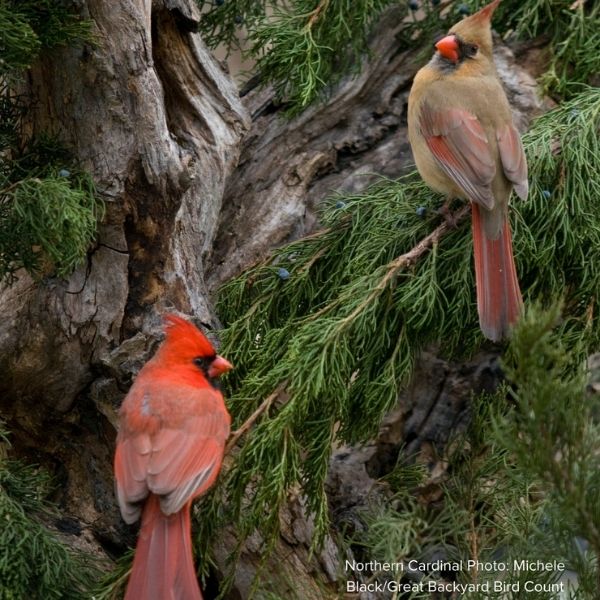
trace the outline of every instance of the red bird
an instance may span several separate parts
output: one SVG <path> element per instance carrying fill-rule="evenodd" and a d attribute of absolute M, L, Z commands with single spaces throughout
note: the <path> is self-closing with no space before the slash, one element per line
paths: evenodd
<path fill-rule="evenodd" d="M 496 0 L 476 13 L 464 19 L 450 29 L 449 33 L 435 45 L 437 51 L 431 61 L 417 73 L 410 93 L 408 114 L 409 136 L 417 168 L 425 182 L 433 189 L 451 198 L 463 198 L 471 201 L 478 313 L 482 332 L 487 338 L 496 341 L 506 336 L 522 311 L 522 299 L 515 268 L 508 214 L 508 202 L 513 188 L 520 198 L 525 199 L 528 193 L 527 164 L 519 134 L 513 124 L 509 104 L 495 69 L 492 52 L 491 16 L 501 0 Z"/>
<path fill-rule="evenodd" d="M 202 600 L 193 562 L 190 509 L 193 499 L 206 492 L 216 480 L 223 459 L 225 443 L 230 431 L 230 416 L 216 382 L 217 377 L 233 367 L 229 362 L 217 354 L 208 339 L 191 323 L 175 315 L 167 315 L 166 320 L 166 338 L 153 358 L 143 367 L 122 404 L 114 465 L 117 497 L 123 519 L 130 524 L 143 517 L 132 570 L 125 596 L 126 600 Z"/>

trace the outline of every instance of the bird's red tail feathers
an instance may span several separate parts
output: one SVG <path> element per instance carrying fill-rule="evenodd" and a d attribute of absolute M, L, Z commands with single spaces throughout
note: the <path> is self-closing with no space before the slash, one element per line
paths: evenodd
<path fill-rule="evenodd" d="M 472 202 L 472 221 L 478 310 L 481 329 L 484 335 L 490 340 L 497 341 L 507 336 L 510 327 L 517 321 L 522 309 L 522 299 L 513 258 L 510 225 L 506 216 L 504 220 L 498 239 L 491 239 L 487 236 L 485 228 L 485 216 L 481 214 L 481 208 Z"/>
<path fill-rule="evenodd" d="M 203 600 L 195 573 L 191 543 L 191 527 L 190 504 L 185 505 L 180 511 L 172 515 L 166 516 L 161 511 L 158 497 L 151 493 L 145 504 L 142 517 L 142 523 L 135 554 L 134 562 L 127 589 L 125 600 Z"/>

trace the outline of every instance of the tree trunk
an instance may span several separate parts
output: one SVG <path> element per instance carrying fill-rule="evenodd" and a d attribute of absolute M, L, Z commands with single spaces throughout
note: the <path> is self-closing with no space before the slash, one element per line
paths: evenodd
<path fill-rule="evenodd" d="M 0 289 L 0 325 L 0 411 L 9 424 L 16 450 L 48 466 L 64 480 L 64 492 L 59 499 L 66 512 L 93 526 L 93 536 L 116 544 L 115 527 L 120 523 L 113 496 L 111 460 L 114 442 L 114 414 L 135 373 L 150 354 L 165 310 L 175 309 L 194 316 L 209 328 L 217 324 L 205 283 L 207 254 L 212 245 L 226 181 L 237 162 L 240 139 L 249 122 L 235 86 L 196 34 L 199 12 L 193 0 L 126 0 L 116 3 L 103 0 L 85 0 L 83 15 L 92 21 L 97 43 L 80 49 L 62 48 L 42 57 L 28 75 L 24 90 L 34 97 L 26 128 L 32 133 L 49 132 L 58 135 L 92 174 L 107 210 L 96 243 L 85 263 L 66 281 L 53 278 L 37 281 L 20 272 L 17 284 Z M 90 397 L 110 420 L 102 418 Z"/>
<path fill-rule="evenodd" d="M 96 245 L 85 264 L 67 280 L 48 279 L 37 283 L 23 274 L 16 285 L 1 290 L 3 317 L 0 332 L 2 367 L 10 376 L 2 382 L 4 394 L 38 406 L 31 420 L 39 421 L 52 411 L 67 412 L 77 397 L 94 378 L 93 369 L 107 360 L 108 355 L 134 332 L 154 333 L 164 310 L 171 307 L 195 315 L 209 326 L 215 323 L 205 283 L 205 257 L 211 246 L 227 177 L 236 164 L 240 138 L 248 123 L 236 89 L 194 32 L 199 16 L 193 0 L 150 2 L 131 0 L 116 4 L 99 0 L 86 1 L 86 14 L 94 22 L 97 45 L 78 50 L 65 48 L 41 59 L 29 74 L 28 88 L 34 99 L 29 125 L 32 132 L 53 132 L 74 150 L 83 167 L 91 172 L 107 208 Z"/>
<path fill-rule="evenodd" d="M 113 496 L 111 464 L 118 406 L 135 373 L 153 351 L 163 312 L 171 308 L 193 315 L 208 328 L 218 325 L 210 297 L 219 285 L 276 246 L 312 230 L 317 225 L 316 208 L 333 191 L 360 191 L 381 175 L 397 177 L 413 164 L 406 136 L 406 104 L 411 81 L 418 67 L 417 52 L 398 52 L 396 36 L 401 26 L 401 11 L 390 10 L 373 36 L 372 55 L 356 78 L 346 78 L 323 104 L 315 105 L 293 120 L 283 119 L 270 89 L 252 89 L 241 103 L 234 85 L 195 33 L 199 17 L 194 0 L 124 0 L 115 4 L 104 0 L 83 0 L 84 14 L 94 22 L 98 43 L 81 49 L 60 49 L 41 59 L 30 72 L 26 87 L 36 100 L 28 121 L 31 132 L 53 131 L 70 146 L 94 179 L 107 208 L 96 245 L 81 268 L 66 280 L 34 281 L 23 273 L 15 285 L 0 288 L 0 370 L 0 412 L 8 422 L 18 452 L 52 468 L 64 484 L 57 498 L 68 518 L 75 521 L 73 544 L 119 552 L 135 533 L 122 525 Z M 337 589 L 339 551 L 330 537 L 317 560 L 309 558 L 311 523 L 305 518 L 300 498 L 294 497 L 282 518 L 283 533 L 274 558 L 265 568 L 275 581 L 293 581 L 306 599 L 331 597 Z M 456 401 L 446 413 L 437 413 L 447 405 L 439 385 L 401 405 L 402 437 L 411 433 L 415 452 L 428 440 L 431 427 L 443 428 L 461 420 L 464 406 Z M 533 79 L 515 64 L 510 51 L 500 45 L 497 55 L 500 70 L 523 125 L 527 115 L 539 108 Z M 389 438 L 389 428 L 370 453 L 357 455 L 366 488 L 383 470 L 402 440 Z M 260 559 L 259 540 L 250 539 L 237 568 L 233 598 L 246 598 Z M 343 499 L 335 490 L 351 484 L 360 496 L 362 488 L 340 471 L 337 465 L 330 480 L 333 513 L 361 503 L 349 494 Z M 225 532 L 215 554 L 222 569 L 237 538 L 233 528 Z M 426 417 L 419 418 L 423 405 L 429 406 Z"/>

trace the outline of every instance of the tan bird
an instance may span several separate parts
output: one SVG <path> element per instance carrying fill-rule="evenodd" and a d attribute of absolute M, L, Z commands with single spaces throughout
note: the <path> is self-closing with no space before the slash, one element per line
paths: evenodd
<path fill-rule="evenodd" d="M 508 202 L 513 188 L 520 198 L 525 199 L 528 193 L 527 164 L 519 134 L 513 123 L 509 104 L 494 65 L 492 51 L 491 16 L 501 0 L 495 0 L 476 13 L 460 21 L 435 46 L 436 52 L 430 62 L 417 73 L 410 93 L 408 115 L 409 137 L 418 171 L 428 186 L 450 198 L 463 198 L 472 202 L 472 225 L 479 320 L 483 335 L 495 341 L 505 338 L 522 310 L 522 299 L 513 258 L 511 235 L 508 217 Z"/>

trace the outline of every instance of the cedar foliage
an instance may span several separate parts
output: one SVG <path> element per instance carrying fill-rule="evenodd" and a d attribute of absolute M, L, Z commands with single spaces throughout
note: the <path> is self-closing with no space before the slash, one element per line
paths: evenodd
<path fill-rule="evenodd" d="M 397 260 L 441 223 L 435 209 L 440 200 L 415 175 L 397 181 L 385 181 L 359 195 L 334 198 L 323 211 L 324 230 L 275 251 L 270 259 L 226 284 L 221 291 L 219 310 L 225 324 L 223 352 L 237 365 L 230 378 L 229 405 L 237 421 L 242 423 L 269 394 L 281 394 L 280 404 L 264 415 L 242 447 L 232 468 L 221 479 L 219 503 L 224 503 L 223 522 L 237 522 L 242 539 L 258 528 L 266 540 L 273 540 L 279 527 L 278 514 L 292 486 L 301 483 L 319 535 L 325 535 L 329 527 L 327 502 L 324 487 L 332 441 L 360 442 L 375 434 L 382 416 L 394 405 L 399 390 L 408 382 L 420 351 L 430 343 L 440 342 L 446 356 L 474 353 L 483 341 L 478 329 L 472 269 L 470 224 L 463 222 L 413 265 Z M 600 89 L 590 87 L 537 120 L 523 139 L 530 167 L 530 198 L 525 202 L 515 202 L 512 209 L 515 255 L 527 305 L 538 297 L 549 298 L 565 293 L 565 310 L 569 317 L 563 336 L 584 340 L 587 350 L 600 346 L 600 324 L 595 299 L 600 285 L 600 262 L 587 258 L 586 249 L 600 247 L 600 223 L 595 205 L 600 186 L 599 168 Z M 414 209 L 421 204 L 427 206 L 426 218 L 420 218 Z M 202 529 L 218 515 L 213 506 L 210 518 L 201 518 Z M 280 268 L 289 273 L 289 279 L 281 279 Z"/>
<path fill-rule="evenodd" d="M 393 0 L 319 0 L 295 0 L 291 3 L 278 0 L 245 0 L 241 2 L 222 2 L 213 7 L 205 16 L 200 25 L 209 46 L 215 47 L 221 44 L 236 45 L 236 34 L 243 23 L 248 33 L 249 49 L 246 53 L 257 61 L 257 69 L 264 82 L 272 83 L 280 99 L 285 99 L 288 116 L 296 115 L 318 98 L 348 70 L 360 67 L 360 58 L 367 50 L 367 37 L 371 28 L 386 7 L 396 4 Z M 205 9 L 214 3 L 198 0 L 200 7 Z"/>
<path fill-rule="evenodd" d="M 535 484 L 543 496 L 543 513 L 534 525 L 539 556 L 550 559 L 559 555 L 578 576 L 580 598 L 593 598 L 597 596 L 600 579 L 600 507 L 598 501 L 600 486 L 600 458 L 597 451 L 600 446 L 600 396 L 585 387 L 591 376 L 587 366 L 592 330 L 588 329 L 578 336 L 572 328 L 572 317 L 561 316 L 561 303 L 556 303 L 543 312 L 537 304 L 527 313 L 516 330 L 505 358 L 507 377 L 515 385 L 512 394 L 515 406 L 493 421 L 495 438 L 509 454 L 518 473 Z M 592 341 L 592 348 L 599 349 L 598 341 Z"/>
<path fill-rule="evenodd" d="M 21 600 L 25 598 L 36 600 L 57 599 L 74 600 L 88 597 L 87 592 L 98 577 L 97 567 L 89 556 L 71 549 L 43 524 L 44 520 L 57 517 L 56 509 L 46 500 L 54 484 L 47 473 L 33 466 L 5 457 L 9 440 L 4 425 L 0 421 L 0 521 L 3 525 L 0 529 L 0 600 Z"/>
<path fill-rule="evenodd" d="M 200 28 L 204 39 L 213 49 L 222 44 L 229 48 L 240 48 L 238 36 L 246 37 L 246 44 L 241 48 L 247 56 L 256 60 L 258 76 L 263 84 L 272 84 L 289 117 L 296 115 L 314 101 L 325 97 L 329 88 L 350 69 L 360 69 L 362 56 L 368 51 L 368 39 L 373 26 L 388 7 L 405 14 L 405 26 L 398 36 L 399 48 L 417 50 L 429 56 L 432 37 L 445 31 L 464 15 L 477 10 L 488 2 L 479 0 L 456 2 L 423 0 L 414 2 L 395 2 L 391 0 L 295 0 L 287 2 L 280 0 L 196 0 L 204 13 Z M 588 82 L 600 72 L 600 55 L 596 50 L 600 42 L 600 4 L 590 1 L 556 0 L 503 0 L 495 13 L 494 20 L 503 33 L 525 39 L 538 36 L 549 39 L 550 61 L 541 81 L 545 91 L 561 99 L 577 92 L 579 84 Z"/>
<path fill-rule="evenodd" d="M 444 457 L 448 475 L 443 487 L 443 500 L 439 506 L 417 503 L 414 498 L 428 477 L 423 472 L 413 485 L 415 468 L 401 463 L 387 477 L 396 507 L 377 506 L 365 516 L 368 529 L 350 540 L 356 552 L 363 553 L 366 559 L 395 562 L 411 558 L 430 559 L 434 552 L 450 561 L 471 560 L 506 563 L 508 567 L 501 579 L 507 585 L 520 584 L 520 592 L 472 593 L 467 597 L 477 599 L 522 598 L 525 581 L 547 586 L 558 581 L 562 574 L 549 571 L 528 572 L 515 570 L 513 560 L 563 561 L 567 569 L 577 574 L 578 590 L 567 590 L 567 597 L 590 599 L 596 598 L 600 576 L 598 537 L 600 514 L 598 509 L 600 425 L 598 421 L 600 397 L 585 390 L 589 375 L 586 371 L 587 339 L 573 334 L 569 320 L 561 316 L 562 303 L 554 302 L 546 310 L 537 302 L 529 309 L 515 330 L 503 361 L 509 384 L 494 395 L 475 398 L 472 404 L 472 420 L 467 431 L 456 436 L 447 446 Z M 465 571 L 456 574 L 461 584 L 499 580 L 498 572 Z M 556 596 L 543 589 L 539 592 L 527 592 L 526 597 L 544 599 Z"/>
<path fill-rule="evenodd" d="M 49 275 L 66 276 L 82 261 L 94 237 L 101 210 L 91 178 L 77 167 L 75 159 L 56 139 L 43 135 L 34 139 L 23 132 L 23 120 L 29 107 L 29 99 L 18 93 L 20 77 L 42 50 L 91 39 L 90 22 L 80 20 L 63 2 L 51 0 L 1 0 L 0 5 L 0 31 L 4 32 L 0 50 L 0 279 L 5 278 L 10 283 L 19 269 L 24 268 L 31 274 L 37 276 Z"/>
<path fill-rule="evenodd" d="M 62 2 L 50 0 L 0 0 L 0 30 L 2 34 L 0 45 L 0 278 L 6 285 L 12 282 L 21 267 L 36 276 L 54 274 L 61 276 L 69 274 L 83 259 L 95 233 L 100 209 L 91 177 L 77 168 L 74 157 L 53 138 L 43 135 L 33 138 L 23 135 L 23 118 L 30 107 L 28 98 L 18 92 L 23 71 L 29 67 L 41 51 L 90 39 L 90 23 L 81 20 Z M 47 499 L 54 485 L 48 474 L 38 468 L 8 458 L 9 444 L 4 425 L 0 423 L 0 582 L 0 600 L 68 598 L 88 598 L 90 588 L 98 577 L 98 569 L 91 558 L 70 548 L 45 524 L 57 517 L 57 511 Z"/>

